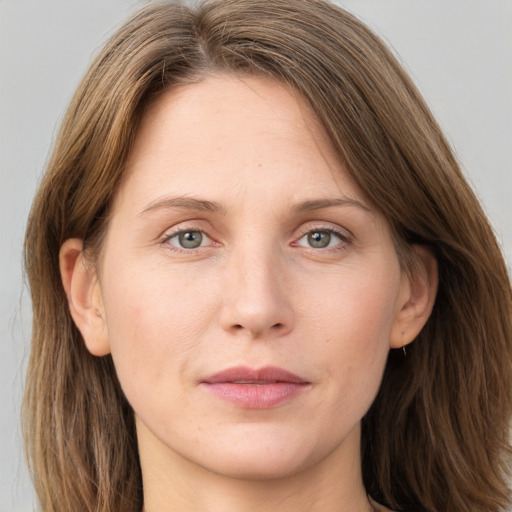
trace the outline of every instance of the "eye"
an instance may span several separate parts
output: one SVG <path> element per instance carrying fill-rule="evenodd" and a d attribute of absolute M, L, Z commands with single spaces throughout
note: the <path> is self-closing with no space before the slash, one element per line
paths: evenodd
<path fill-rule="evenodd" d="M 209 237 L 203 232 L 199 230 L 184 230 L 175 233 L 169 236 L 165 240 L 165 242 L 180 249 L 194 249 L 208 245 L 211 241 Z"/>
<path fill-rule="evenodd" d="M 308 232 L 301 237 L 297 243 L 297 245 L 304 247 L 309 247 L 315 249 L 325 249 L 334 247 L 340 244 L 341 242 L 346 241 L 346 237 L 332 230 L 322 229 L 324 230 L 316 229 Z"/>

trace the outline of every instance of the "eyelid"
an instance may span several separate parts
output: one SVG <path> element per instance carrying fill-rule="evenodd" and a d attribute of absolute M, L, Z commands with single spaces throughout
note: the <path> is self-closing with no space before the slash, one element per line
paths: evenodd
<path fill-rule="evenodd" d="M 199 232 L 213 240 L 214 238 L 209 234 L 212 230 L 210 223 L 205 219 L 201 217 L 197 217 L 193 218 L 179 219 L 171 225 L 166 227 L 160 233 L 157 238 L 160 243 L 180 233 L 190 231 Z"/>
<path fill-rule="evenodd" d="M 319 223 L 312 224 L 309 224 L 300 228 L 298 236 L 297 235 L 291 245 L 296 247 L 300 247 L 305 249 L 309 249 L 313 251 L 326 253 L 344 249 L 351 244 L 354 238 L 353 234 L 347 229 L 336 226 L 336 227 L 331 224 Z M 318 248 L 310 247 L 298 243 L 308 234 L 315 231 L 318 232 L 327 232 L 337 237 L 341 241 L 333 247 Z"/>
<path fill-rule="evenodd" d="M 159 240 L 160 243 L 166 246 L 166 248 L 172 251 L 187 254 L 193 254 L 197 251 L 207 249 L 213 246 L 221 245 L 213 239 L 205 230 L 195 226 L 185 226 L 170 229 L 165 231 Z M 182 233 L 186 233 L 189 232 L 195 232 L 200 233 L 206 238 L 208 243 L 195 248 L 187 248 L 181 247 L 170 242 L 171 239 L 178 236 Z"/>
<path fill-rule="evenodd" d="M 163 237 L 163 241 L 169 240 L 183 233 L 187 233 L 194 232 L 200 233 L 206 238 L 210 240 L 212 240 L 211 238 L 204 230 L 195 228 L 186 228 L 184 229 L 179 229 L 171 232 L 167 232 Z"/>
<path fill-rule="evenodd" d="M 202 250 L 223 245 L 218 242 L 205 230 L 192 223 L 187 226 L 188 222 L 183 224 L 178 227 L 167 229 L 159 238 L 159 242 L 176 251 L 190 254 L 201 249 Z M 311 232 L 320 231 L 329 233 L 339 238 L 341 242 L 334 247 L 328 247 L 323 249 L 324 252 L 333 251 L 338 250 L 340 245 L 345 246 L 353 242 L 354 236 L 348 229 L 329 223 L 321 222 L 312 222 L 300 227 L 296 236 L 291 244 L 293 246 L 308 247 L 299 245 L 299 241 L 306 235 Z M 182 248 L 169 242 L 169 240 L 185 232 L 196 232 L 200 233 L 206 238 L 208 243 L 195 248 Z M 322 250 L 310 246 L 309 249 L 316 251 Z"/>
<path fill-rule="evenodd" d="M 307 223 L 299 228 L 298 233 L 297 239 L 303 237 L 304 235 L 313 231 L 324 231 L 332 233 L 347 241 L 353 241 L 354 236 L 351 231 L 346 228 L 341 227 L 330 223 L 320 222 L 316 222 L 312 221 L 314 222 Z"/>

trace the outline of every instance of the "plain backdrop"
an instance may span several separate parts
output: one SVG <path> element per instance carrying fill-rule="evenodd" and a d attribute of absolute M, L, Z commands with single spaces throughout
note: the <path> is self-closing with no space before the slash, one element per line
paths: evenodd
<path fill-rule="evenodd" d="M 30 306 L 22 275 L 21 251 L 24 228 L 31 201 L 40 178 L 59 123 L 72 94 L 92 55 L 111 32 L 142 0 L 0 0 L 0 320 L 0 512 L 27 512 L 35 509 L 35 500 L 23 461 L 19 421 L 23 374 L 27 358 L 31 323 Z M 483 203 L 502 245 L 510 269 L 512 257 L 512 0 L 340 0 L 339 2 L 376 30 L 395 50 L 423 93 L 450 140 L 469 179 Z"/>

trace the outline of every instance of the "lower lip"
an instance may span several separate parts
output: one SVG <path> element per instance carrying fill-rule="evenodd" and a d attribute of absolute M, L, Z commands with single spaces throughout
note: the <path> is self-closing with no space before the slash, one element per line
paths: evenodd
<path fill-rule="evenodd" d="M 203 383 L 211 393 L 239 407 L 251 409 L 265 409 L 275 407 L 292 399 L 304 391 L 309 385 L 305 383 L 277 382 L 265 384 L 249 384 L 227 383 Z"/>

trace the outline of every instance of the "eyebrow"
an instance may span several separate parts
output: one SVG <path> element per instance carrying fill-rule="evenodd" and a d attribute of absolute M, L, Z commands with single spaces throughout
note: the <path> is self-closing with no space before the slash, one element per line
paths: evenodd
<path fill-rule="evenodd" d="M 154 201 L 141 211 L 137 216 L 143 216 L 152 211 L 161 209 L 178 208 L 188 210 L 199 211 L 203 212 L 225 214 L 226 212 L 224 208 L 219 203 L 183 196 L 177 196 Z"/>
<path fill-rule="evenodd" d="M 370 208 L 369 208 L 361 202 L 357 200 L 345 197 L 341 198 L 323 199 L 310 200 L 302 202 L 294 206 L 293 210 L 299 213 L 313 211 L 326 208 L 340 206 L 354 206 L 362 209 L 368 212 L 371 212 Z"/>
<path fill-rule="evenodd" d="M 139 217 L 156 210 L 163 209 L 177 208 L 186 210 L 213 213 L 225 215 L 227 210 L 217 202 L 205 200 L 184 196 L 176 196 L 157 200 L 151 203 L 138 214 Z M 333 198 L 329 199 L 325 198 L 305 201 L 293 206 L 293 211 L 297 213 L 301 213 L 339 206 L 355 206 L 368 212 L 372 211 L 360 201 L 353 199 L 344 197 L 342 198 Z"/>

